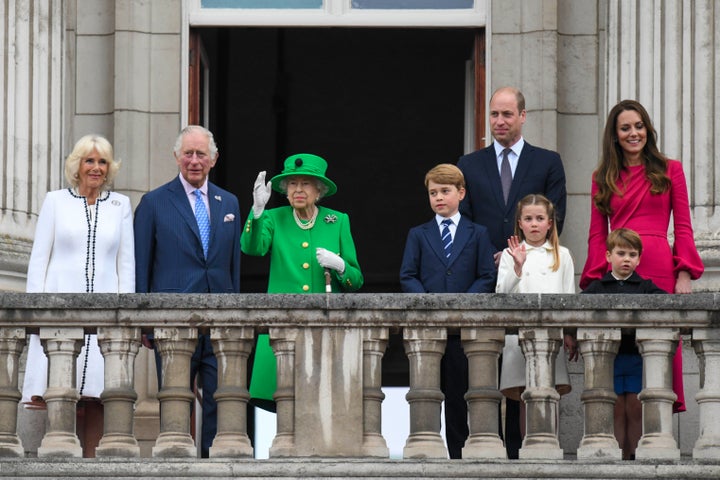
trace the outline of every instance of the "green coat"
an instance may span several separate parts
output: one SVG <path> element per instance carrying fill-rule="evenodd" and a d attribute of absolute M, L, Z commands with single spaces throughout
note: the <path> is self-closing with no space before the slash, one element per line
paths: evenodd
<path fill-rule="evenodd" d="M 271 255 L 268 293 L 325 293 L 325 279 L 323 267 L 316 260 L 316 248 L 321 247 L 339 255 L 346 262 L 343 276 L 331 269 L 331 284 L 333 292 L 348 292 L 358 290 L 364 281 L 357 259 L 356 249 L 351 235 L 349 218 L 347 214 L 318 206 L 319 211 L 315 224 L 311 229 L 303 230 L 296 224 L 291 205 L 264 211 L 257 220 L 250 214 L 241 236 L 241 249 L 243 253 L 255 256 Z M 253 399 L 271 400 L 276 387 L 276 362 L 266 334 L 258 338 L 250 386 L 250 394 Z"/>
<path fill-rule="evenodd" d="M 241 249 L 243 253 L 255 256 L 265 256 L 269 250 L 271 255 L 268 293 L 325 293 L 325 284 L 324 269 L 318 263 L 316 257 L 316 248 L 321 247 L 339 255 L 345 262 L 345 271 L 342 276 L 332 269 L 332 292 L 355 291 L 363 285 L 363 278 L 357 259 L 355 246 L 351 235 L 348 215 L 321 206 L 315 224 L 311 229 L 303 230 L 295 223 L 291 205 L 264 211 L 260 218 L 256 219 L 251 215 L 247 221 L 241 236 Z"/>

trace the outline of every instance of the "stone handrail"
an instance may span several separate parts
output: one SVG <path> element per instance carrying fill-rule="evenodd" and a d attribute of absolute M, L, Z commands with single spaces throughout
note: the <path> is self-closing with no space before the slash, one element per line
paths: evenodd
<path fill-rule="evenodd" d="M 218 362 L 218 432 L 210 452 L 211 457 L 252 457 L 252 449 L 246 432 L 247 364 L 257 333 L 269 333 L 277 359 L 277 433 L 270 451 L 270 457 L 389 457 L 381 432 L 381 366 L 390 332 L 402 332 L 410 367 L 410 433 L 403 452 L 405 458 L 447 458 L 447 451 L 440 435 L 440 362 L 448 334 L 460 334 L 469 365 L 469 438 L 463 450 L 463 458 L 505 458 L 505 449 L 497 433 L 499 401 L 497 362 L 507 333 L 518 333 L 527 363 L 527 387 L 522 397 L 527 405 L 527 432 L 520 455 L 528 459 L 562 459 L 556 428 L 557 394 L 554 388 L 554 355 L 562 346 L 563 329 L 575 332 L 586 369 L 583 395 L 585 432 L 577 453 L 580 459 L 621 458 L 613 433 L 613 360 L 619 344 L 621 328 L 634 328 L 644 364 L 643 404 L 643 435 L 637 450 L 638 459 L 677 459 L 681 454 L 672 435 L 671 359 L 680 333 L 690 334 L 700 363 L 700 389 L 698 397 L 701 431 L 692 454 L 695 459 L 720 459 L 720 424 L 709 419 L 720 418 L 720 299 L 717 294 L 663 295 L 335 294 L 331 295 L 19 294 L 0 294 L 0 456 L 24 456 L 23 447 L 17 435 L 18 361 L 28 333 L 39 333 L 49 357 L 49 382 L 46 394 L 49 427 L 37 454 L 42 457 L 77 457 L 82 454 L 75 431 L 75 402 L 73 367 L 84 333 L 96 333 L 105 359 L 105 432 L 96 453 L 100 457 L 138 457 L 140 452 L 133 433 L 133 366 L 142 333 L 153 331 L 163 363 L 163 386 L 158 395 L 161 412 L 160 434 L 153 450 L 153 457 L 195 457 L 189 422 L 192 398 L 187 377 L 198 331 L 210 332 Z"/>

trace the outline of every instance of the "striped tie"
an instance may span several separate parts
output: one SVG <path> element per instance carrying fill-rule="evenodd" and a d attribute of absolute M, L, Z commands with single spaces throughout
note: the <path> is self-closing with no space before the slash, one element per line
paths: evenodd
<path fill-rule="evenodd" d="M 194 211 L 200 234 L 204 255 L 207 258 L 208 247 L 209 243 L 210 223 L 206 207 L 202 197 L 202 193 L 198 188 L 193 192 L 196 197 Z"/>
<path fill-rule="evenodd" d="M 441 237 L 443 245 L 446 258 L 449 258 L 451 255 L 452 245 L 453 241 L 449 226 L 453 223 L 451 219 L 446 219 L 441 222 L 443 226 L 441 233 Z"/>

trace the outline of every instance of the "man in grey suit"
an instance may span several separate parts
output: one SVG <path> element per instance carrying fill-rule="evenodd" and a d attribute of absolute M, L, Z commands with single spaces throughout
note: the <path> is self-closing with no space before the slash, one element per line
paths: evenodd
<path fill-rule="evenodd" d="M 134 224 L 135 238 L 136 292 L 205 293 L 240 293 L 240 229 L 242 225 L 237 197 L 208 181 L 208 174 L 216 164 L 218 152 L 212 133 L 201 126 L 188 126 L 182 130 L 176 141 L 174 155 L 181 173 L 168 183 L 144 195 L 135 212 Z M 200 335 L 197 348 L 192 358 L 190 384 L 198 373 L 203 390 L 202 456 L 207 457 L 217 429 L 217 406 L 213 396 L 217 386 L 217 362 L 213 353 L 209 335 Z M 159 363 L 160 358 L 156 351 L 159 384 L 161 383 Z"/>
<path fill-rule="evenodd" d="M 496 263 L 510 236 L 514 234 L 516 206 L 523 197 L 530 194 L 544 194 L 555 206 L 558 233 L 562 231 L 566 207 L 566 179 L 560 155 L 556 152 L 534 146 L 525 141 L 522 135 L 522 127 L 526 120 L 525 99 L 522 93 L 515 87 L 503 87 L 494 92 L 490 101 L 490 126 L 494 141 L 490 146 L 463 156 L 458 160 L 458 166 L 464 173 L 466 184 L 466 195 L 460 206 L 460 211 L 474 222 L 485 226 L 496 251 L 495 255 Z M 509 458 L 517 458 L 521 442 L 519 430 L 519 402 L 507 399 L 505 442 Z M 463 358 L 455 361 L 467 361 Z"/>

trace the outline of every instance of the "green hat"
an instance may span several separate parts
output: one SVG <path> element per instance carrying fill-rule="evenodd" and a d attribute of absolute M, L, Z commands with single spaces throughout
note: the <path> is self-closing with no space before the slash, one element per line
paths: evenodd
<path fill-rule="evenodd" d="M 325 176 L 327 166 L 327 162 L 322 158 L 316 155 L 304 153 L 292 155 L 285 160 L 282 173 L 273 177 L 270 181 L 274 190 L 280 193 L 287 193 L 281 190 L 280 185 L 281 180 L 288 177 L 302 175 L 316 178 L 323 182 L 328 188 L 327 193 L 323 196 L 329 196 L 334 194 L 337 190 L 336 184 Z"/>

